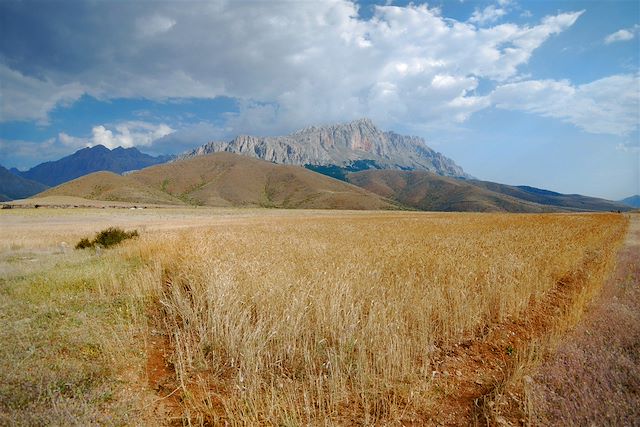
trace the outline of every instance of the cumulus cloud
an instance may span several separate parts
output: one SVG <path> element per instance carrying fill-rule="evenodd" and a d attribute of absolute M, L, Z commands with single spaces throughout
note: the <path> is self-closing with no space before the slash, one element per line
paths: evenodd
<path fill-rule="evenodd" d="M 230 128 L 220 127 L 207 122 L 199 122 L 184 127 L 153 141 L 150 145 L 146 146 L 144 152 L 155 155 L 181 153 L 214 140 L 228 140 L 236 136 Z"/>
<path fill-rule="evenodd" d="M 610 44 L 615 42 L 628 41 L 634 39 L 636 35 L 640 29 L 640 25 L 636 24 L 635 26 L 627 29 L 621 29 L 613 33 L 608 35 L 604 40 L 605 44 Z"/>
<path fill-rule="evenodd" d="M 170 98 L 227 96 L 240 100 L 240 113 L 229 117 L 239 132 L 284 132 L 315 122 L 328 122 L 368 116 L 385 126 L 399 122 L 408 125 L 456 123 L 488 105 L 488 99 L 475 93 L 481 79 L 503 82 L 518 75 L 518 70 L 548 38 L 571 27 L 583 12 L 558 13 L 534 25 L 503 24 L 484 28 L 442 17 L 440 11 L 424 5 L 376 6 L 373 18 L 359 19 L 356 5 L 346 0 L 331 0 L 322 2 L 193 2 L 187 7 L 175 2 L 127 2 L 111 8 L 107 2 L 86 3 L 72 13 L 64 13 L 65 2 L 55 7 L 43 3 L 48 18 L 33 35 L 16 26 L 5 31 L 23 41 L 20 55 L 12 53 L 10 44 L 2 47 L 15 75 L 25 79 L 27 68 L 39 69 L 45 86 L 17 86 L 3 94 L 3 103 L 12 106 L 12 113 L 2 116 L 2 120 L 42 118 L 60 102 L 70 102 L 84 91 L 100 98 L 144 98 L 163 101 Z M 107 128 L 97 137 L 128 142 L 126 132 Z M 41 54 L 40 41 L 46 38 L 52 51 L 64 58 Z M 28 9 L 27 1 L 2 6 Z M 482 22 L 490 22 L 489 12 Z"/>
<path fill-rule="evenodd" d="M 498 87 L 491 96 L 492 102 L 500 108 L 525 111 L 547 117 L 553 117 L 572 124 L 588 132 L 626 136 L 638 129 L 640 113 L 640 77 L 636 75 L 616 75 L 597 80 L 590 83 L 576 86 L 567 81 L 545 80 L 534 80 L 505 84 Z"/>
<path fill-rule="evenodd" d="M 120 146 L 125 148 L 134 147 L 143 147 L 151 145 L 153 142 L 174 132 L 174 129 L 165 124 L 155 124 L 139 121 L 128 121 L 117 124 L 110 128 L 103 125 L 94 126 L 92 129 L 92 135 L 87 138 L 75 137 L 62 132 L 58 136 L 58 140 L 65 146 L 74 148 L 87 147 L 98 145 L 102 145 L 108 148 L 112 149 Z"/>

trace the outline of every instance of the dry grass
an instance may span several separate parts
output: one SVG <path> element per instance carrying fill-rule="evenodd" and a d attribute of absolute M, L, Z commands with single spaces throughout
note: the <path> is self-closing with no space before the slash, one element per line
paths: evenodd
<path fill-rule="evenodd" d="M 183 205 L 182 201 L 163 192 L 146 185 L 134 179 L 130 176 L 123 176 L 110 172 L 103 171 L 92 173 L 62 184 L 38 194 L 38 198 L 44 198 L 54 196 L 66 196 L 103 201 L 111 201 L 126 202 L 138 204 L 177 205 Z"/>
<path fill-rule="evenodd" d="M 565 215 L 543 216 L 387 214 L 335 219 L 275 218 L 267 223 L 257 221 L 233 225 L 220 229 L 204 229 L 152 239 L 134 249 L 136 256 L 156 260 L 150 286 L 148 274 L 138 283 L 159 298 L 158 324 L 168 336 L 174 352 L 170 360 L 177 374 L 177 385 L 182 387 L 185 413 L 198 421 L 283 424 L 334 423 L 395 423 L 428 419 L 441 398 L 433 388 L 434 354 L 460 341 L 479 336 L 487 328 L 518 317 L 532 301 L 542 299 L 562 277 L 585 267 L 587 260 L 598 260 L 591 288 L 602 278 L 612 254 L 610 242 L 620 241 L 626 221 L 618 215 Z"/>
<path fill-rule="evenodd" d="M 631 227 L 626 246 L 620 255 L 616 270 L 606 283 L 603 293 L 587 313 L 586 318 L 560 345 L 556 354 L 547 361 L 532 379 L 528 388 L 535 415 L 532 421 L 538 425 L 569 426 L 592 425 L 636 425 L 640 419 L 640 299 L 640 217 L 636 217 Z"/>
<path fill-rule="evenodd" d="M 455 381 L 440 371 L 460 343 L 493 339 L 492 332 L 530 317 L 531 308 L 553 296 L 560 278 L 589 276 L 589 280 L 575 285 L 597 289 L 627 224 L 620 215 L 529 215 L 241 210 L 167 210 L 126 211 L 41 210 L 0 212 L 9 232 L 0 238 L 0 260 L 3 343 L 0 389 L 1 420 L 66 424 L 76 416 L 81 423 L 155 424 L 174 416 L 186 423 L 297 425 L 443 424 L 437 408 L 473 404 L 473 400 L 461 400 Z M 107 225 L 140 229 L 141 237 L 101 256 L 59 250 L 60 239 L 72 240 Z M 528 360 L 508 364 L 511 373 L 522 376 Z M 568 323 L 573 312 L 564 312 L 552 321 Z M 34 322 L 26 319 L 46 319 L 49 312 L 55 321 Z M 517 347 L 517 359 L 527 359 L 526 352 Z M 460 372 L 472 382 L 473 371 Z"/>

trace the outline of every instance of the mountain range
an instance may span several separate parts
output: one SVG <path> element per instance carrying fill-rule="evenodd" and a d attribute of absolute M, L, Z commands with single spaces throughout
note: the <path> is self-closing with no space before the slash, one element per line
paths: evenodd
<path fill-rule="evenodd" d="M 524 212 L 626 210 L 631 208 L 621 203 L 577 195 L 567 195 L 526 186 L 513 186 L 478 180 L 470 176 L 451 160 L 428 147 L 422 139 L 381 131 L 367 118 L 348 123 L 325 126 L 312 126 L 286 136 L 272 137 L 240 136 L 226 142 L 211 142 L 178 157 L 152 157 L 133 148 L 118 148 L 111 150 L 101 145 L 83 149 L 58 161 L 43 163 L 25 172 L 0 168 L 0 197 L 6 200 L 27 197 L 45 190 L 47 186 L 63 184 L 37 195 L 76 197 L 93 200 L 117 201 L 122 203 L 227 206 L 265 206 L 291 208 L 391 209 L 400 208 L 442 211 L 495 211 Z"/>
<path fill-rule="evenodd" d="M 425 170 L 445 176 L 468 177 L 461 167 L 452 160 L 428 147 L 422 138 L 381 131 L 368 119 L 361 119 L 348 123 L 320 126 L 311 126 L 285 136 L 261 137 L 242 135 L 228 141 L 212 141 L 181 156 L 184 159 L 223 151 L 246 155 L 281 164 L 348 167 L 359 162 L 375 169 Z"/>
<path fill-rule="evenodd" d="M 613 201 L 578 195 L 567 195 L 527 186 L 513 186 L 478 180 L 459 179 L 441 176 L 425 171 L 368 170 L 346 174 L 347 181 L 408 207 L 420 210 L 435 211 L 514 212 L 552 212 L 565 211 L 569 212 L 592 211 L 629 211 L 629 207 Z"/>
<path fill-rule="evenodd" d="M 634 195 L 629 197 L 628 197 L 619 201 L 619 203 L 625 204 L 625 205 L 636 208 L 640 208 L 640 195 Z"/>
<path fill-rule="evenodd" d="M 25 198 L 41 192 L 49 188 L 46 185 L 20 177 L 0 165 L 0 201 L 6 201 Z"/>
<path fill-rule="evenodd" d="M 97 145 L 79 150 L 73 154 L 56 161 L 42 163 L 24 172 L 12 169 L 13 173 L 25 178 L 51 187 L 97 171 L 108 171 L 119 173 L 140 169 L 157 164 L 164 163 L 172 158 L 168 156 L 155 157 L 142 153 L 136 148 L 126 148 L 118 147 L 112 150 L 101 145 Z"/>

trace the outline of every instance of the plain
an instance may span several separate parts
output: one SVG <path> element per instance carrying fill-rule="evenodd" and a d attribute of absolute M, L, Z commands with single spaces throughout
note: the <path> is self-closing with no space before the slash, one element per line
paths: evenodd
<path fill-rule="evenodd" d="M 145 209 L 5 209 L 0 214 L 0 297 L 3 347 L 0 351 L 0 422 L 15 424 L 154 424 L 159 423 L 303 425 L 462 424 L 475 421 L 528 423 L 538 416 L 525 386 L 541 361 L 548 356 L 568 329 L 575 325 L 611 270 L 629 220 L 620 214 L 490 214 L 183 208 Z M 109 226 L 139 230 L 140 237 L 108 251 L 72 250 L 74 243 Z"/>

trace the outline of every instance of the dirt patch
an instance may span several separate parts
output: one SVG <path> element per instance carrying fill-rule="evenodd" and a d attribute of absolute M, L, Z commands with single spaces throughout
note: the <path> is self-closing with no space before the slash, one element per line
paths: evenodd
<path fill-rule="evenodd" d="M 148 387 L 156 393 L 157 397 L 153 403 L 154 406 L 153 411 L 159 420 L 164 420 L 167 425 L 182 425 L 181 418 L 182 420 L 181 400 L 182 392 L 181 387 L 176 383 L 175 370 L 169 359 L 172 350 L 168 338 L 164 336 L 156 336 L 152 335 L 147 342 L 147 350 L 146 375 Z"/>

